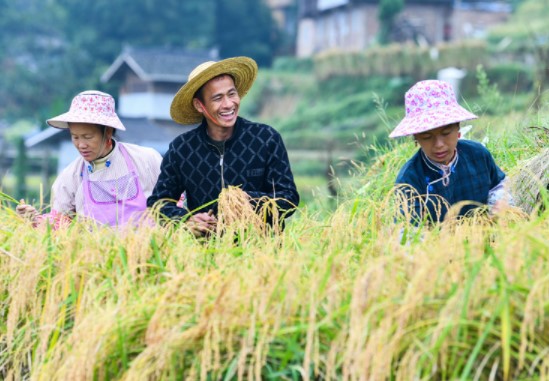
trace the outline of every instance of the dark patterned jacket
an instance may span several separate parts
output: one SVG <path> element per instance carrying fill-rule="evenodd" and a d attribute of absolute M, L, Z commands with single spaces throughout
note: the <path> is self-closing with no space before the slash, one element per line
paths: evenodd
<path fill-rule="evenodd" d="M 459 215 L 463 216 L 480 204 L 487 204 L 490 190 L 494 188 L 504 180 L 505 174 L 496 164 L 490 152 L 481 143 L 460 139 L 457 144 L 458 160 L 451 172 L 449 184 L 445 187 L 441 181 L 435 181 L 442 177 L 441 173 L 436 172 L 428 167 L 422 158 L 421 149 L 403 166 L 396 179 L 396 184 L 404 184 L 412 187 L 401 189 L 409 204 L 412 222 L 418 224 L 426 212 L 428 218 L 432 221 L 442 221 L 449 210 L 447 205 L 440 202 L 439 196 L 451 206 L 462 201 L 469 201 L 460 210 Z M 431 194 L 425 208 L 426 193 Z M 421 200 L 413 196 L 422 195 Z"/>
<path fill-rule="evenodd" d="M 258 199 L 264 196 L 280 199 L 277 203 L 282 211 L 290 210 L 286 216 L 290 215 L 299 202 L 299 197 L 294 180 L 285 146 L 279 133 L 270 126 L 249 121 L 238 116 L 231 138 L 225 142 L 225 150 L 223 155 L 210 141 L 207 135 L 205 119 L 198 127 L 179 136 L 171 142 L 161 164 L 161 172 L 156 185 L 146 204 L 150 207 L 160 200 L 167 203 L 160 210 L 165 216 L 176 219 L 184 216 L 190 211 L 197 213 L 213 209 L 217 214 L 217 202 L 206 206 L 204 205 L 218 199 L 222 187 L 238 186 L 254 199 Z M 188 210 L 179 207 L 175 204 L 183 192 L 186 192 Z"/>

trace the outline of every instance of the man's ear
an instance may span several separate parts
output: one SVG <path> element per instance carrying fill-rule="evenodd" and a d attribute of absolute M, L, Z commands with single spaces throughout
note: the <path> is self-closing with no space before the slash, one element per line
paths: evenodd
<path fill-rule="evenodd" d="M 201 103 L 197 98 L 193 98 L 193 105 L 198 112 L 203 113 L 204 113 L 204 109 Z"/>

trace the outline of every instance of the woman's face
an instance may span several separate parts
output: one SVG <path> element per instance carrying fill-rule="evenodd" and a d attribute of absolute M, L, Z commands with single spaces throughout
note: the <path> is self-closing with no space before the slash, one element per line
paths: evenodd
<path fill-rule="evenodd" d="M 413 135 L 427 157 L 433 161 L 442 164 L 448 164 L 453 159 L 458 140 L 460 136 L 459 131 L 459 123 L 456 123 L 444 126 L 422 133 Z"/>
<path fill-rule="evenodd" d="M 105 136 L 103 136 L 102 128 L 98 125 L 86 123 L 70 123 L 69 126 L 72 142 L 81 155 L 86 161 L 90 162 L 106 155 L 110 150 L 106 148 L 111 142 L 112 132 L 112 128 L 106 128 L 105 132 Z"/>

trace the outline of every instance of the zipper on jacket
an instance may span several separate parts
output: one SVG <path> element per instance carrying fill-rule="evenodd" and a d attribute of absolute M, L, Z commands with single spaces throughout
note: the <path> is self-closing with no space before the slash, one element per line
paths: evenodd
<path fill-rule="evenodd" d="M 225 142 L 223 142 L 223 154 L 219 149 L 217 146 L 209 142 L 206 143 L 214 147 L 220 155 L 219 166 L 220 164 L 221 180 L 221 189 L 225 188 L 224 179 L 224 156 L 225 146 Z"/>
<path fill-rule="evenodd" d="M 224 181 L 224 153 L 223 155 L 220 151 L 220 160 L 219 165 L 220 163 L 221 179 L 221 187 L 222 189 L 225 188 Z"/>

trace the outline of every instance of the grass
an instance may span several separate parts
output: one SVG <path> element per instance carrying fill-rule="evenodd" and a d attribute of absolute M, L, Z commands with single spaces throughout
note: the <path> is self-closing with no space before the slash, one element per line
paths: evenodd
<path fill-rule="evenodd" d="M 398 227 L 387 223 L 383 210 L 342 208 L 325 225 L 301 215 L 284 234 L 265 241 L 251 236 L 237 245 L 223 238 L 199 243 L 182 230 L 142 229 L 121 236 L 111 231 L 90 231 L 75 225 L 70 233 L 26 230 L 4 244 L 5 250 L 20 258 L 25 264 L 2 258 L 7 325 L 3 329 L 3 369 L 20 378 L 27 369 L 36 379 L 278 379 L 304 379 L 321 376 L 326 379 L 357 379 L 365 375 L 372 379 L 409 379 L 430 377 L 472 379 L 473 371 L 485 378 L 495 366 L 498 375 L 542 375 L 543 352 L 549 344 L 549 334 L 546 330 L 547 255 L 549 242 L 545 239 L 546 215 L 527 221 L 508 216 L 494 224 L 480 219 L 464 224 L 449 224 L 425 233 L 423 241 L 407 246 L 398 245 Z"/>

